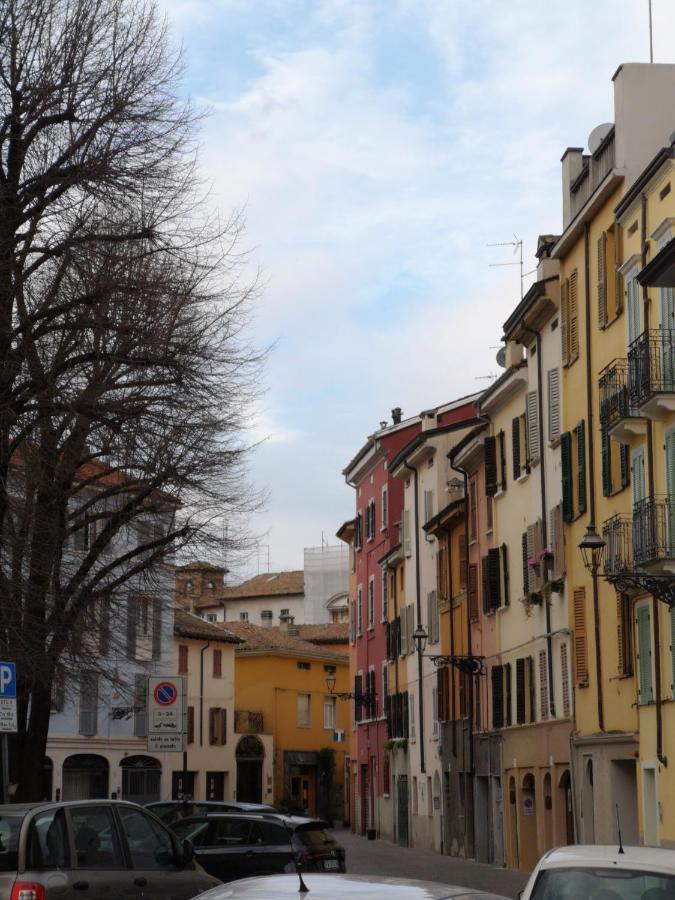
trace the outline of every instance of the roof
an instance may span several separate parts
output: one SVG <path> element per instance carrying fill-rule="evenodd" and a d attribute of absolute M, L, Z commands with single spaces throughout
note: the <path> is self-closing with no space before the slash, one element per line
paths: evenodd
<path fill-rule="evenodd" d="M 269 572 L 258 575 L 240 584 L 226 588 L 216 596 L 203 598 L 197 601 L 195 605 L 200 608 L 217 605 L 223 601 L 257 597 L 300 595 L 304 595 L 304 570 L 299 570 L 273 573 Z"/>
<path fill-rule="evenodd" d="M 229 630 L 215 624 L 210 623 L 183 609 L 175 607 L 174 635 L 178 636 L 203 640 L 209 640 L 237 644 L 241 643 L 241 639 Z"/>
<path fill-rule="evenodd" d="M 217 565 L 204 561 L 195 561 L 190 563 L 176 567 L 176 572 L 203 571 L 226 572 L 228 571 L 223 565 Z"/>
<path fill-rule="evenodd" d="M 447 455 L 453 464 L 455 459 L 455 458 L 459 456 L 462 450 L 466 447 L 483 431 L 487 428 L 488 423 L 483 421 L 473 429 L 452 448 Z"/>
<path fill-rule="evenodd" d="M 674 146 L 671 144 L 670 146 L 662 147 L 647 165 L 640 175 L 626 192 L 617 205 L 614 211 L 617 218 L 621 216 L 640 195 L 645 187 L 659 170 L 663 164 L 673 157 L 674 153 Z"/>
<path fill-rule="evenodd" d="M 675 286 L 675 241 L 670 240 L 656 255 L 637 275 L 637 279 L 640 285 L 646 285 L 652 287 L 671 287 Z"/>
<path fill-rule="evenodd" d="M 672 850 L 661 848 L 638 846 L 623 846 L 624 853 L 620 855 L 618 845 L 573 845 L 556 848 L 548 852 L 540 862 L 541 868 L 593 866 L 605 866 L 609 863 L 625 868 L 656 869 L 675 875 L 675 857 Z"/>
<path fill-rule="evenodd" d="M 476 421 L 477 417 L 475 414 L 468 419 L 455 422 L 450 424 L 428 429 L 419 433 L 399 451 L 389 464 L 389 470 L 393 472 L 419 447 L 425 444 L 429 438 L 436 437 L 448 433 L 470 427 L 472 423 Z M 478 393 L 477 397 L 482 396 Z"/>
<path fill-rule="evenodd" d="M 249 622 L 237 621 L 226 623 L 225 627 L 236 635 L 244 642 L 242 646 L 238 647 L 236 652 L 241 655 L 248 652 L 273 651 L 278 651 L 288 655 L 295 655 L 333 659 L 339 663 L 346 663 L 348 659 L 347 654 L 324 650 L 313 643 L 277 626 L 267 627 L 255 625 Z"/>
<path fill-rule="evenodd" d="M 349 623 L 307 624 L 297 626 L 299 630 L 298 636 L 303 640 L 313 643 L 319 643 L 324 644 L 333 643 L 338 644 L 343 643 L 347 643 L 349 639 Z"/>
<path fill-rule="evenodd" d="M 516 307 L 503 325 L 503 331 L 506 338 L 507 338 L 520 328 L 525 317 L 533 308 L 539 299 L 546 296 L 547 288 L 547 284 L 560 280 L 557 274 L 534 282 L 520 302 Z"/>

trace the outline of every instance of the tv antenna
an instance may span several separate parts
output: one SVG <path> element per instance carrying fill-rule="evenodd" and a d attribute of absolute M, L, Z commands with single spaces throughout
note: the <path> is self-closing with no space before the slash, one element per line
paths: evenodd
<path fill-rule="evenodd" d="M 520 265 L 520 295 L 522 300 L 524 295 L 523 290 L 523 281 L 524 277 L 523 268 L 523 241 L 517 237 L 514 232 L 513 237 L 514 241 L 499 242 L 487 244 L 487 246 L 491 247 L 512 246 L 514 255 L 519 252 L 519 261 L 515 261 L 489 264 L 489 267 L 498 267 Z"/>
<path fill-rule="evenodd" d="M 650 60 L 650 64 L 653 64 L 653 39 L 652 16 L 652 0 L 648 0 L 649 27 L 649 38 Z"/>

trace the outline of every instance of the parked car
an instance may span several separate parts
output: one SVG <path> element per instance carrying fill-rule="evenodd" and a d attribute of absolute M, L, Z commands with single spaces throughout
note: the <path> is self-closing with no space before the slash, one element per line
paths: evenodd
<path fill-rule="evenodd" d="M 298 817 L 287 817 L 278 813 L 257 815 L 211 814 L 183 820 L 172 825 L 175 834 L 181 839 L 188 839 L 194 847 L 195 856 L 206 871 L 225 882 L 256 875 L 293 872 L 299 862 L 303 871 L 345 871 L 345 850 L 326 830 L 326 822 Z"/>
<path fill-rule="evenodd" d="M 81 898 L 100 900 L 141 897 L 146 900 L 188 900 L 220 882 L 205 872 L 195 860 L 190 842 L 181 843 L 159 819 L 136 804 L 121 801 L 90 800 L 66 802 L 0 806 L 0 899 L 5 900 L 73 900 Z"/>
<path fill-rule="evenodd" d="M 524 900 L 633 900 L 672 900 L 675 896 L 675 851 L 658 848 L 591 845 L 571 845 L 549 851 L 542 857 L 533 871 L 524 890 L 518 896 Z"/>
<path fill-rule="evenodd" d="M 276 812 L 275 808 L 266 804 L 240 802 L 236 801 L 188 801 L 176 800 L 174 801 L 158 801 L 146 804 L 146 808 L 153 812 L 166 824 L 170 826 L 175 822 L 185 818 L 219 812 L 248 813 Z"/>
<path fill-rule="evenodd" d="M 202 895 L 198 900 L 282 900 L 286 898 L 306 898 L 310 900 L 346 900 L 353 897 L 362 900 L 449 900 L 507 900 L 504 896 L 473 890 L 469 888 L 415 880 L 358 875 L 309 874 L 302 876 L 304 884 L 310 890 L 307 894 L 299 893 L 299 875 L 280 875 L 263 878 L 255 877 L 223 885 Z"/>

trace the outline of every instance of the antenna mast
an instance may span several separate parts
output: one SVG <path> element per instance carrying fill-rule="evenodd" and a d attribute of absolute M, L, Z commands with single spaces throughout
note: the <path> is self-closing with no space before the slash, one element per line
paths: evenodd
<path fill-rule="evenodd" d="M 519 250 L 519 261 L 489 264 L 489 267 L 495 267 L 519 265 L 520 269 L 520 295 L 522 301 L 524 294 L 524 290 L 523 281 L 524 277 L 523 268 L 523 241 L 517 237 L 514 232 L 514 241 L 500 242 L 486 244 L 490 247 L 501 246 L 511 246 L 515 255 Z"/>
<path fill-rule="evenodd" d="M 652 0 L 648 0 L 649 24 L 649 36 L 650 58 L 650 63 L 654 63 L 653 54 L 653 38 L 652 15 Z"/>

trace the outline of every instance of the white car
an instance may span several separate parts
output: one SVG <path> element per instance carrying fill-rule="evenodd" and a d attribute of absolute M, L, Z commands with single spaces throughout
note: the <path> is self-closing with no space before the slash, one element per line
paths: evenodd
<path fill-rule="evenodd" d="M 647 847 L 620 847 L 616 845 L 572 845 L 551 850 L 542 857 L 533 871 L 524 890 L 518 895 L 523 900 L 673 900 L 675 896 L 675 850 Z"/>

